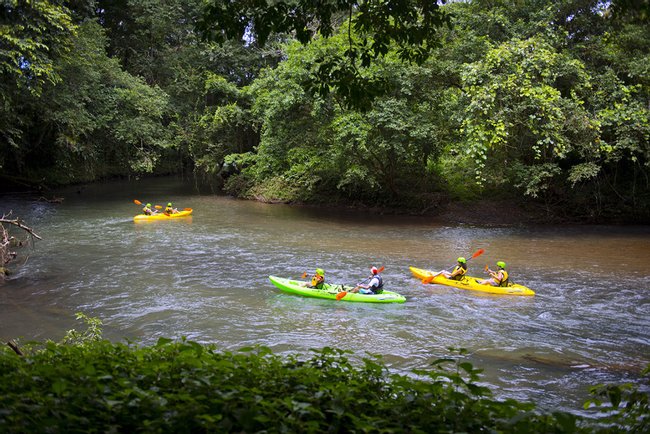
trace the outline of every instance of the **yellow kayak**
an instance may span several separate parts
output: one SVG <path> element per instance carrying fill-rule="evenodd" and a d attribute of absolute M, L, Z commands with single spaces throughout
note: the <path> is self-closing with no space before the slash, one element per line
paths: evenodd
<path fill-rule="evenodd" d="M 513 284 L 503 287 L 499 287 L 488 285 L 484 285 L 477 283 L 477 277 L 465 276 L 460 280 L 448 279 L 441 275 L 434 278 L 429 283 L 450 286 L 462 289 L 476 291 L 493 294 L 527 296 L 535 296 L 534 291 L 520 284 Z M 422 280 L 426 278 L 430 278 L 435 273 L 430 271 L 414 267 L 408 267 L 416 278 Z"/>
<path fill-rule="evenodd" d="M 185 208 L 185 209 L 176 213 L 169 215 L 165 214 L 162 212 L 150 215 L 140 214 L 135 216 L 133 220 L 136 222 L 173 219 L 183 217 L 191 216 L 193 210 L 190 208 Z"/>

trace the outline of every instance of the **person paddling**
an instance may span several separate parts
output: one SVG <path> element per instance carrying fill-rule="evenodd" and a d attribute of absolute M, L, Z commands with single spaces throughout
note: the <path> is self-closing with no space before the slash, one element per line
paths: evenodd
<path fill-rule="evenodd" d="M 153 209 L 151 203 L 147 203 L 143 208 L 142 210 L 144 215 L 152 215 L 157 213 L 157 210 Z"/>
<path fill-rule="evenodd" d="M 467 262 L 466 258 L 462 257 L 457 257 L 457 264 L 450 273 L 448 270 L 442 270 L 436 273 L 431 276 L 431 280 L 436 277 L 440 275 L 444 275 L 447 279 L 458 280 L 462 280 L 463 276 L 467 273 Z"/>
<path fill-rule="evenodd" d="M 509 277 L 508 273 L 505 269 L 506 267 L 506 263 L 502 261 L 498 261 L 496 264 L 498 270 L 494 271 L 488 268 L 486 270 L 490 277 L 489 279 L 477 279 L 477 282 L 484 285 L 498 286 L 503 287 L 508 286 Z"/>
<path fill-rule="evenodd" d="M 178 209 L 174 208 L 173 207 L 171 202 L 169 202 L 166 207 L 164 211 L 165 214 L 168 215 L 178 213 Z"/>
<path fill-rule="evenodd" d="M 320 268 L 317 268 L 314 275 L 312 277 L 310 282 L 305 282 L 301 285 L 308 287 L 318 289 L 323 289 L 325 283 L 324 270 Z"/>
<path fill-rule="evenodd" d="M 371 275 L 365 280 L 369 283 L 365 284 L 361 283 L 356 285 L 350 292 L 354 293 L 369 294 L 379 294 L 382 292 L 383 284 L 383 280 L 377 268 L 374 265 L 371 269 Z"/>

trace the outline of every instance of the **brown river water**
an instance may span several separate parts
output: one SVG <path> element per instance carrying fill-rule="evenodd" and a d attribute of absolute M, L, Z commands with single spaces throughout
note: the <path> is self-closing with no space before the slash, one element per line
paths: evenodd
<path fill-rule="evenodd" d="M 430 217 L 381 216 L 365 212 L 335 211 L 242 201 L 219 195 L 198 193 L 193 184 L 172 177 L 137 181 L 121 181 L 70 188 L 55 194 L 66 198 L 61 204 L 31 201 L 23 196 L 0 196 L 0 214 L 11 210 L 44 239 L 32 249 L 20 251 L 22 264 L 0 288 L 0 340 L 59 340 L 70 328 L 83 328 L 74 318 L 75 311 L 102 319 L 106 339 L 150 344 L 163 337 L 213 343 L 230 352 L 249 345 L 263 345 L 279 353 L 307 353 L 312 349 L 328 346 L 351 350 L 355 359 L 377 353 L 392 371 L 403 373 L 428 366 L 433 360 L 450 355 L 449 347 L 468 349 L 470 362 L 483 369 L 482 382 L 491 387 L 497 397 L 535 402 L 540 408 L 579 411 L 592 384 L 632 382 L 644 386 L 639 373 L 650 361 L 650 226 L 533 226 L 491 227 L 443 224 Z M 322 266 L 329 282 L 353 284 L 365 278 L 371 265 L 384 266 L 385 287 L 407 297 L 406 304 L 367 304 L 303 298 L 279 292 L 268 280 L 269 274 L 293 278 Z M 469 256 L 481 247 L 486 253 L 469 263 L 470 274 L 482 277 L 484 264 L 505 261 L 513 279 L 536 291 L 536 297 L 494 296 L 435 285 L 424 285 L 410 274 L 408 266 L 439 270 L 453 265 L 457 256 Z M 132 217 L 141 210 L 132 200 L 194 208 L 192 218 L 134 224 Z"/>

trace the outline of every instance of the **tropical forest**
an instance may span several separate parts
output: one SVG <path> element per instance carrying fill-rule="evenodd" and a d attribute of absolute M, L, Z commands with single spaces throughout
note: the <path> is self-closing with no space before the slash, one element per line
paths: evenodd
<path fill-rule="evenodd" d="M 240 2 L 164 1 L 5 1 L 2 8 L 0 163 L 2 184 L 43 187 L 109 178 L 190 172 L 232 195 L 255 200 L 386 207 L 411 212 L 431 212 L 451 200 L 497 199 L 532 206 L 540 213 L 587 222 L 608 221 L 647 222 L 650 215 L 649 162 L 650 142 L 650 32 L 647 1 L 464 1 L 433 4 L 427 1 L 244 1 Z"/>

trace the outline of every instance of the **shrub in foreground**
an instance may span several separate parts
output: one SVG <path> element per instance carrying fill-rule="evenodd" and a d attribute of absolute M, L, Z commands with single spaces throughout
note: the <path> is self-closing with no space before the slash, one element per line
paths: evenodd
<path fill-rule="evenodd" d="M 48 343 L 22 357 L 5 348 L 0 351 L 0 433 L 25 432 L 180 432 L 452 432 L 555 433 L 604 431 L 617 432 L 643 430 L 644 426 L 601 425 L 598 429 L 574 415 L 563 413 L 539 414 L 533 405 L 512 400 L 498 401 L 491 398 L 490 391 L 476 383 L 480 371 L 468 363 L 452 359 L 442 359 L 435 362 L 430 370 L 414 372 L 412 376 L 393 375 L 376 359 L 365 359 L 358 367 L 349 362 L 344 351 L 328 348 L 321 349 L 306 357 L 273 355 L 267 348 L 248 348 L 236 353 L 218 351 L 216 347 L 183 340 L 179 342 L 161 338 L 156 345 L 144 347 L 98 339 L 81 345 Z M 634 420 L 643 422 L 647 409 L 647 395 L 644 412 L 634 414 Z"/>

